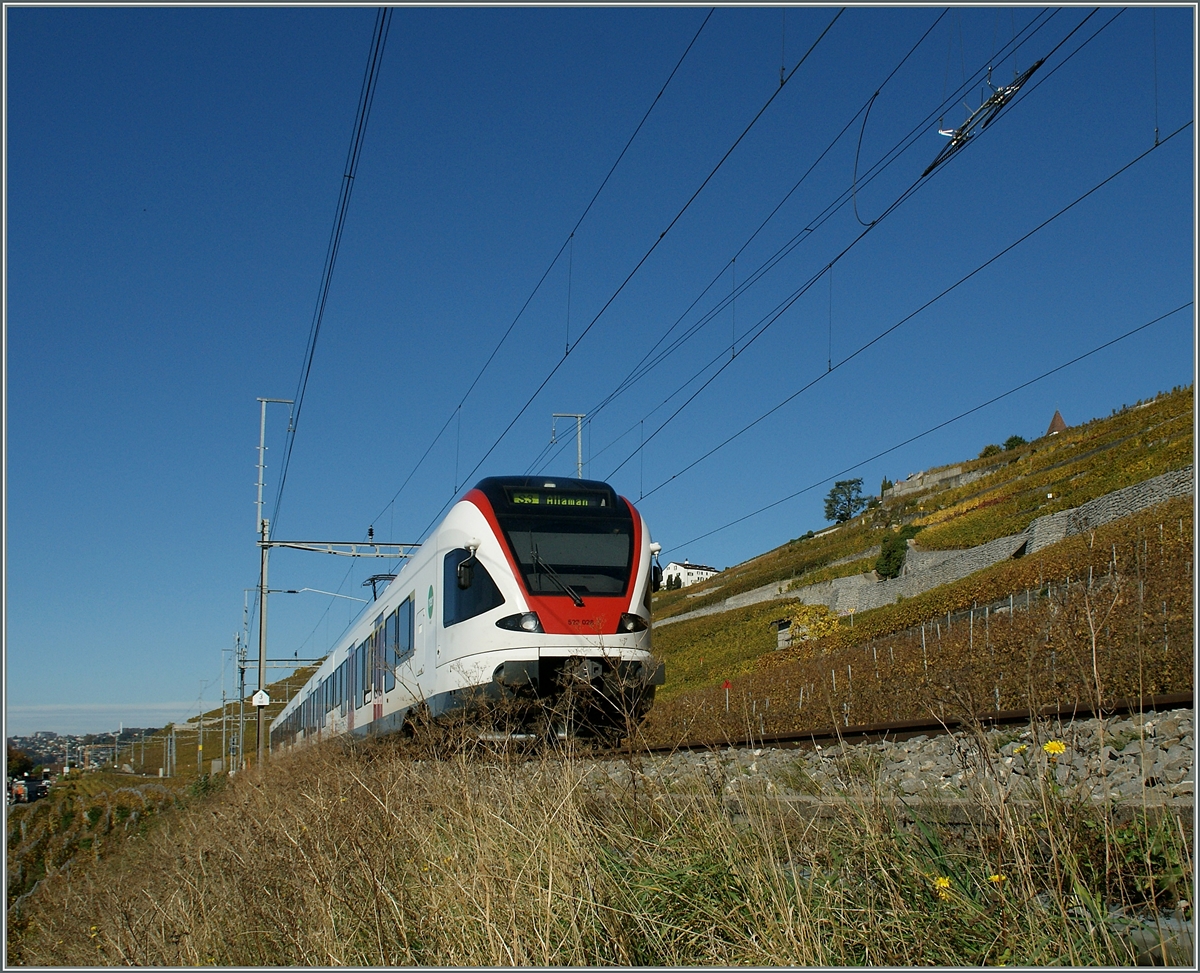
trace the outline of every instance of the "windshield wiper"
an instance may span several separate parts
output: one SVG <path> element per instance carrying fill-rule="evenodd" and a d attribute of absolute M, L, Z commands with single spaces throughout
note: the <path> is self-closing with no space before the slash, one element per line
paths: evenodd
<path fill-rule="evenodd" d="M 567 594 L 571 597 L 576 607 L 584 607 L 584 603 L 582 599 L 574 589 L 564 581 L 550 565 L 541 558 L 536 549 L 536 547 L 532 547 L 530 552 L 535 566 L 539 565 L 544 568 L 549 577 Z"/>

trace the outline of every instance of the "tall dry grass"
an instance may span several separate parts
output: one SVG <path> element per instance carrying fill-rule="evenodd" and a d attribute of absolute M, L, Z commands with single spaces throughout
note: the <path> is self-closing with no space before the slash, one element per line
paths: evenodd
<path fill-rule="evenodd" d="M 1147 887 L 1161 899 L 1191 897 L 1190 837 L 1178 819 L 1138 824 L 1166 856 L 1186 869 L 1169 888 L 1160 880 L 1165 865 L 1139 861 L 1142 845 L 1119 846 L 1116 830 L 1082 826 L 1099 812 L 1064 803 L 1047 780 L 1043 803 L 1021 809 L 980 792 L 977 825 L 942 824 L 932 812 L 913 826 L 871 781 L 839 818 L 812 818 L 764 789 L 742 788 L 736 811 L 701 779 L 666 792 L 640 772 L 636 754 L 624 769 L 636 786 L 597 782 L 594 765 L 585 755 L 520 756 L 461 748 L 429 760 L 388 742 L 352 749 L 330 744 L 275 758 L 262 775 L 246 774 L 163 821 L 121 855 L 70 877 L 50 876 L 10 922 L 9 963 L 38 965 L 505 965 L 801 965 L 1118 964 L 1133 960 L 1135 949 L 1101 921 L 1113 876 L 1095 868 L 1109 850 L 1118 861 L 1117 889 Z"/>

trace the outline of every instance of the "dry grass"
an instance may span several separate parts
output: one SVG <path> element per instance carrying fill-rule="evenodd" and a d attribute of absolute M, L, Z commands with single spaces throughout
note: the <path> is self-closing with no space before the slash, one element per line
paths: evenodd
<path fill-rule="evenodd" d="M 66 879 L 52 875 L 10 922 L 10 965 L 504 965 L 843 965 L 1127 963 L 1134 954 L 1099 921 L 1104 890 L 1114 887 L 1093 863 L 1111 861 L 1153 889 L 1163 867 L 1104 824 L 1104 812 L 1067 805 L 1048 787 L 1033 814 L 980 794 L 989 825 L 964 830 L 926 821 L 912 828 L 870 789 L 848 804 L 845 817 L 816 825 L 763 791 L 743 790 L 736 815 L 711 788 L 694 787 L 685 798 L 663 794 L 629 762 L 635 787 L 609 787 L 603 796 L 590 782 L 591 763 L 577 755 L 547 755 L 524 761 L 510 754 L 460 750 L 440 761 L 415 756 L 392 742 L 349 750 L 332 743 L 273 760 L 264 775 L 241 774 L 218 793 L 176 811 L 119 855 Z M 1190 834 L 1174 819 L 1156 838 L 1158 853 L 1187 866 L 1171 895 L 1191 898 Z"/>

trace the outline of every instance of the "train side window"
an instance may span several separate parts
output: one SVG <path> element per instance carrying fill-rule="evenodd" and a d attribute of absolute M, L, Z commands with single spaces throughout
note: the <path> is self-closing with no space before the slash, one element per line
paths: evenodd
<path fill-rule="evenodd" d="M 387 617 L 386 628 L 386 646 L 384 656 L 384 692 L 389 692 L 395 688 L 395 669 L 398 658 L 398 612 L 394 611 Z"/>
<path fill-rule="evenodd" d="M 370 700 L 372 684 L 370 663 L 371 655 L 371 639 L 367 638 L 359 647 L 359 679 L 362 692 L 361 705 L 366 705 Z"/>
<path fill-rule="evenodd" d="M 451 550 L 444 558 L 443 607 L 443 625 L 447 627 L 474 617 L 503 604 L 504 598 L 484 566 L 478 560 L 474 563 L 470 587 L 463 589 L 458 586 L 457 570 L 460 563 L 472 556 L 466 548 Z"/>
<path fill-rule="evenodd" d="M 398 641 L 397 664 L 402 663 L 412 657 L 414 646 L 414 599 L 411 595 L 398 607 Z"/>
<path fill-rule="evenodd" d="M 371 650 L 372 685 L 377 695 L 383 691 L 383 678 L 386 665 L 386 649 L 387 643 L 384 618 L 382 614 L 375 620 L 373 633 L 370 638 Z"/>

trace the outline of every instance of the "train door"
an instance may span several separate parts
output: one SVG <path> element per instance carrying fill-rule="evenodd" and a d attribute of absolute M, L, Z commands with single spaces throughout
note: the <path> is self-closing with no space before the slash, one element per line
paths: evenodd
<path fill-rule="evenodd" d="M 372 704 L 372 713 L 371 718 L 373 722 L 382 718 L 384 706 L 384 676 L 386 633 L 384 622 L 384 616 L 380 615 L 376 620 L 373 627 L 373 633 L 369 641 L 370 663 L 372 686 L 371 700 Z"/>
<path fill-rule="evenodd" d="M 414 660 L 414 675 L 419 676 L 423 675 L 427 664 L 435 651 L 436 641 L 436 599 L 434 585 L 434 577 L 430 575 L 420 584 L 416 593 L 417 603 L 416 630 Z"/>

